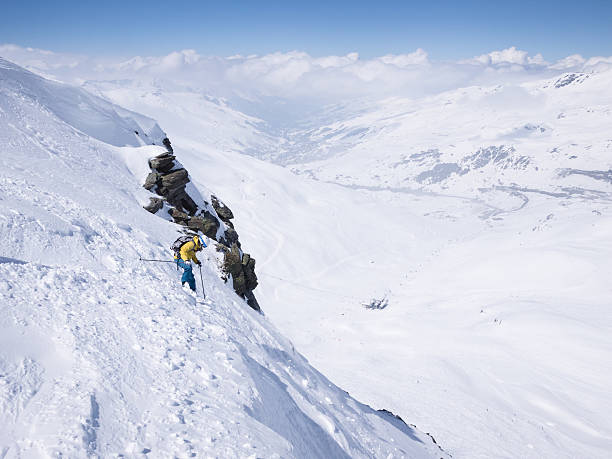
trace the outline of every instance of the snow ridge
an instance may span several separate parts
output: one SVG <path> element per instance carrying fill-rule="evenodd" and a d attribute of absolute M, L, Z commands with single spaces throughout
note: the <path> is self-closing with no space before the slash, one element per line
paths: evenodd
<path fill-rule="evenodd" d="M 125 109 L 93 95 L 82 89 L 60 83 L 47 80 L 5 60 L 0 57 L 0 88 L 6 98 L 8 90 L 22 97 L 29 98 L 39 104 L 42 110 L 50 110 L 59 118 L 80 131 L 94 138 L 115 146 L 135 146 L 155 144 L 161 145 L 165 134 L 153 119 Z"/>

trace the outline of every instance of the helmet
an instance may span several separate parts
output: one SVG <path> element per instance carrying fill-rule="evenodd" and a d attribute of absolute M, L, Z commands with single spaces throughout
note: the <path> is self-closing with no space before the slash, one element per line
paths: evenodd
<path fill-rule="evenodd" d="M 197 235 L 193 237 L 193 240 L 195 244 L 195 249 L 198 250 L 202 248 L 202 244 L 200 239 Z"/>

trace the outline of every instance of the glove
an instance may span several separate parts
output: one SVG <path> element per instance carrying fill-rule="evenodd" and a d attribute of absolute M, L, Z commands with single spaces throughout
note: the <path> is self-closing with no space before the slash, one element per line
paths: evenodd
<path fill-rule="evenodd" d="M 195 264 L 199 266 L 201 266 L 201 262 L 199 261 L 195 261 Z"/>

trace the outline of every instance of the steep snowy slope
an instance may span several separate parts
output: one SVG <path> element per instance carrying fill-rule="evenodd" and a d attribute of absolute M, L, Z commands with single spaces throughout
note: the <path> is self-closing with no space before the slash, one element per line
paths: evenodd
<path fill-rule="evenodd" d="M 167 245 L 176 237 L 176 226 L 144 211 L 140 205 L 146 194 L 134 173 L 146 159 L 162 150 L 156 146 L 117 148 L 86 135 L 86 126 L 74 126 L 61 114 L 75 107 L 88 114 L 88 126 L 96 126 L 95 135 L 105 139 L 110 112 L 97 110 L 99 100 L 78 97 L 71 106 L 69 92 L 54 93 L 52 85 L 4 62 L 0 70 L 0 370 L 0 456 L 5 457 L 191 457 L 439 457 L 444 455 L 431 439 L 388 415 L 360 404 L 311 367 L 269 323 L 240 300 L 218 277 L 214 249 L 203 254 L 206 301 L 181 289 L 173 264 L 140 262 L 139 257 L 168 259 Z M 123 120 L 109 130 L 111 138 L 123 130 Z"/>
<path fill-rule="evenodd" d="M 10 92 L 35 101 L 44 110 L 48 110 L 71 126 L 92 137 L 115 146 L 136 146 L 150 144 L 160 144 L 165 135 L 154 120 L 145 116 L 126 110 L 103 99 L 95 96 L 82 89 L 47 80 L 28 71 L 0 57 L 0 82 L 3 93 Z"/>
<path fill-rule="evenodd" d="M 214 148 L 226 151 L 234 151 L 251 152 L 259 154 L 266 152 L 271 155 L 279 149 L 284 140 L 267 132 L 268 127 L 263 120 L 243 113 L 230 106 L 224 98 L 211 96 L 207 93 L 196 88 L 158 79 L 151 81 L 145 80 L 89 81 L 84 84 L 84 88 L 134 110 L 140 113 L 155 113 L 155 119 L 165 126 L 167 124 L 174 127 L 174 137 L 183 139 L 182 147 Z"/>
<path fill-rule="evenodd" d="M 403 191 L 357 189 L 310 181 L 291 175 L 283 168 L 212 151 L 184 159 L 195 177 L 222 189 L 227 203 L 248 217 L 236 226 L 258 260 L 259 295 L 266 303 L 268 316 L 304 350 L 309 358 L 360 398 L 377 407 L 389 407 L 435 435 L 454 457 L 518 457 L 541 458 L 606 457 L 612 445 L 612 427 L 609 416 L 612 400 L 607 389 L 612 383 L 612 353 L 609 275 L 612 256 L 612 200 L 609 194 L 551 196 L 535 193 L 502 194 L 496 203 L 459 197 Z M 386 296 L 389 306 L 382 310 L 366 310 L 362 304 Z"/>
<path fill-rule="evenodd" d="M 607 457 L 612 446 L 611 398 L 607 387 L 612 386 L 612 356 L 609 273 L 611 268 L 612 188 L 610 181 L 610 71 L 589 75 L 562 75 L 549 81 L 504 87 L 460 89 L 422 100 L 399 99 L 355 104 L 321 114 L 321 124 L 308 130 L 296 129 L 278 151 L 276 161 L 319 180 L 313 181 L 290 174 L 288 170 L 229 152 L 200 139 L 214 133 L 187 133 L 177 120 L 164 125 L 176 145 L 190 147 L 183 160 L 196 180 L 218 190 L 231 207 L 245 217 L 236 226 L 259 261 L 260 295 L 270 318 L 298 344 L 308 357 L 351 392 L 376 407 L 388 407 L 433 433 L 455 457 L 570 457 Z M 365 310 L 361 304 L 386 295 L 390 306 L 383 310 Z M 146 114 L 162 113 L 165 107 L 151 105 Z"/>

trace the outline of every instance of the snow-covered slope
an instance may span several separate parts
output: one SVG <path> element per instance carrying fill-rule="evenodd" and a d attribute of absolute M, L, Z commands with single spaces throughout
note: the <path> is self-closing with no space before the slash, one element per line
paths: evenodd
<path fill-rule="evenodd" d="M 479 188 L 506 186 L 538 188 L 549 191 L 560 190 L 564 187 L 598 185 L 584 177 L 597 178 L 597 174 L 580 171 L 607 171 L 612 153 L 612 140 L 609 130 L 612 113 L 612 69 L 598 73 L 576 73 L 562 74 L 552 79 L 512 85 L 461 88 L 423 99 L 393 98 L 353 107 L 334 108 L 336 117 L 333 122 L 305 130 L 294 130 L 295 141 L 284 144 L 293 148 L 277 154 L 277 161 L 292 165 L 296 171 L 313 175 L 320 179 L 360 185 L 392 187 L 407 187 L 475 195 Z"/>
<path fill-rule="evenodd" d="M 163 126 L 170 125 L 174 128 L 174 138 L 182 139 L 181 148 L 216 149 L 224 151 L 234 151 L 251 152 L 255 154 L 270 153 L 278 151 L 283 140 L 267 132 L 265 122 L 257 117 L 247 115 L 231 107 L 223 97 L 214 97 L 199 89 L 158 79 L 152 80 L 88 81 L 83 85 L 87 90 L 141 113 L 155 113 L 155 117 Z"/>
<path fill-rule="evenodd" d="M 470 87 L 416 100 L 399 98 L 355 103 L 329 109 L 310 119 L 308 128 L 296 125 L 271 159 L 307 176 L 298 178 L 287 169 L 242 156 L 238 152 L 270 159 L 270 150 L 255 151 L 235 145 L 232 152 L 209 144 L 199 149 L 198 138 L 215 134 L 183 131 L 177 118 L 165 126 L 174 143 L 191 147 L 183 159 L 196 181 L 216 189 L 235 212 L 248 217 L 236 223 L 243 240 L 258 259 L 259 294 L 270 318 L 302 348 L 309 359 L 358 397 L 377 407 L 387 407 L 434 433 L 454 457 L 605 458 L 612 448 L 611 410 L 612 356 L 609 273 L 611 268 L 612 190 L 610 180 L 611 73 L 562 74 L 552 79 L 508 86 Z M 361 304 L 386 295 L 390 306 L 382 310 L 365 310 Z M 146 113 L 152 117 L 166 109 L 151 104 Z"/>
<path fill-rule="evenodd" d="M 117 144 L 129 143 L 123 118 L 100 108 L 99 100 L 40 79 L 3 61 L 0 67 L 0 340 L 0 453 L 3 458 L 30 457 L 197 457 L 438 457 L 446 455 L 427 436 L 389 416 L 359 403 L 320 374 L 260 315 L 249 309 L 218 276 L 214 251 L 204 252 L 203 277 L 207 300 L 182 290 L 173 264 L 140 262 L 138 257 L 168 259 L 167 245 L 176 237 L 177 227 L 143 210 L 140 204 L 146 195 L 139 182 L 138 170 L 148 157 L 162 151 L 158 146 L 115 147 L 98 139 Z M 79 110 L 89 114 L 86 124 L 74 125 L 70 114 Z"/>
<path fill-rule="evenodd" d="M 259 294 L 267 314 L 312 362 L 357 397 L 375 407 L 386 407 L 433 433 L 454 457 L 607 458 L 612 447 L 611 399 L 612 355 L 609 275 L 612 222 L 610 170 L 610 71 L 603 68 L 589 73 L 558 71 L 554 78 L 523 78 L 521 84 L 506 84 L 501 73 L 499 84 L 462 88 L 422 98 L 367 99 L 324 108 L 307 119 L 287 120 L 288 131 L 273 129 L 282 111 L 252 102 L 248 116 L 240 113 L 237 105 L 177 83 L 159 81 L 153 88 L 144 80 L 87 83 L 103 96 L 164 121 L 163 125 L 195 182 L 215 190 L 239 217 L 235 223 L 243 242 L 258 260 Z M 361 304 L 386 295 L 389 306 L 382 310 L 365 310 Z M 268 164 L 238 153 L 270 159 L 289 168 Z"/>
<path fill-rule="evenodd" d="M 0 89 L 4 98 L 11 94 L 19 94 L 19 97 L 35 101 L 41 109 L 50 111 L 56 116 L 74 128 L 94 138 L 115 146 L 135 146 L 151 144 L 161 144 L 165 134 L 153 119 L 122 108 L 79 88 L 47 80 L 0 58 Z M 27 129 L 31 126 L 18 126 L 22 129 Z"/>
<path fill-rule="evenodd" d="M 537 192 L 491 193 L 488 201 L 443 194 L 348 187 L 306 180 L 280 167 L 226 154 L 208 152 L 184 159 L 196 179 L 223 190 L 225 202 L 249 217 L 236 225 L 258 261 L 259 292 L 269 317 L 304 350 L 308 358 L 359 398 L 376 407 L 388 407 L 431 433 L 457 458 L 523 457 L 538 458 L 607 457 L 612 443 L 611 398 L 606 388 L 612 385 L 612 354 L 609 275 L 612 256 L 612 202 L 607 194 L 550 196 Z M 367 310 L 362 304 L 387 296 L 389 306 L 382 310 Z"/>

